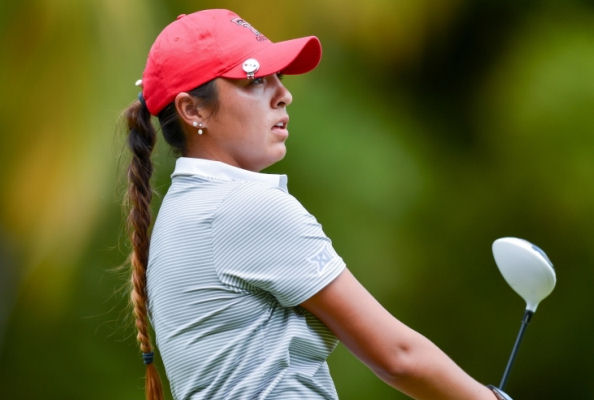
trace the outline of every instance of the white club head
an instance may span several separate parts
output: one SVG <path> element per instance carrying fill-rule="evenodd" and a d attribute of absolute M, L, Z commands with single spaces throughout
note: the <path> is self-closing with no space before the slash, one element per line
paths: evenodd
<path fill-rule="evenodd" d="M 540 248 L 525 240 L 511 237 L 506 237 L 495 240 L 492 246 L 493 254 L 497 265 L 506 282 L 526 301 L 526 309 L 535 312 L 539 303 L 551 293 L 555 286 L 556 282 L 556 276 L 553 265 L 547 256 Z"/>

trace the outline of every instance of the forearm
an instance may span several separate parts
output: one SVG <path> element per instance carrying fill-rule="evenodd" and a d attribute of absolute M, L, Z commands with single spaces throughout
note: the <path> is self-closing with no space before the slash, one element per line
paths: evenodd
<path fill-rule="evenodd" d="M 411 345 L 404 348 L 395 349 L 398 353 L 392 359 L 392 363 L 390 369 L 380 369 L 372 368 L 380 378 L 390 385 L 418 400 L 496 400 L 495 394 L 485 386 L 475 380 L 467 374 L 443 352 L 429 340 L 412 330 Z"/>
<path fill-rule="evenodd" d="M 470 377 L 436 346 L 425 337 L 396 319 L 375 300 L 352 275 L 349 271 L 345 270 L 335 281 L 301 305 L 315 315 L 331 329 L 349 350 L 367 365 L 383 380 L 392 386 L 418 400 L 496 400 L 495 395 L 487 388 Z"/>

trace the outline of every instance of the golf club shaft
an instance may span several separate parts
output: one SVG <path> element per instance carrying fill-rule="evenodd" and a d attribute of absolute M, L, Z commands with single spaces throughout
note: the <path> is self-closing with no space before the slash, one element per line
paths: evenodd
<path fill-rule="evenodd" d="M 525 330 L 534 312 L 529 310 L 526 310 L 523 317 L 521 326 L 514 345 L 502 378 L 499 387 L 502 390 L 504 390 L 512 366 L 515 360 L 518 350 L 520 344 L 524 335 Z"/>

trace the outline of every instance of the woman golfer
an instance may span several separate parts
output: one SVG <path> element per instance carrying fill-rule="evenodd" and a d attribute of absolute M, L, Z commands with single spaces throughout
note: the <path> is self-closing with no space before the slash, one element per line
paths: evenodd
<path fill-rule="evenodd" d="M 273 43 L 239 16 L 228 10 L 207 10 L 179 17 L 160 33 L 149 52 L 138 100 L 126 110 L 132 158 L 128 173 L 129 227 L 132 246 L 132 300 L 140 348 L 147 368 L 146 399 L 161 399 L 163 395 L 158 375 L 153 364 L 153 348 L 149 334 L 149 314 L 174 399 L 338 399 L 326 361 L 339 339 L 383 381 L 416 399 L 496 400 L 495 393 L 466 374 L 431 342 L 393 317 L 357 281 L 334 250 L 319 224 L 286 189 L 286 177 L 258 172 L 285 157 L 289 122 L 288 108 L 293 96 L 281 83 L 281 74 L 302 74 L 315 68 L 321 57 L 321 44 L 315 36 Z M 157 136 L 149 118 L 157 116 L 165 139 L 179 155 L 168 190 L 149 238 L 152 164 L 150 157 Z"/>

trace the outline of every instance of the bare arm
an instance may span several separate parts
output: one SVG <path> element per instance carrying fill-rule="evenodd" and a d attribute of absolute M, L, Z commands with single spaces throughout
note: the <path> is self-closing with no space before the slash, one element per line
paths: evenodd
<path fill-rule="evenodd" d="M 469 376 L 428 339 L 405 325 L 392 316 L 356 279 L 350 271 L 346 270 L 326 287 L 301 305 L 325 323 L 347 347 L 352 352 L 369 367 L 373 370 L 376 375 L 390 385 L 418 400 L 496 400 L 495 395 L 487 388 Z"/>

